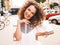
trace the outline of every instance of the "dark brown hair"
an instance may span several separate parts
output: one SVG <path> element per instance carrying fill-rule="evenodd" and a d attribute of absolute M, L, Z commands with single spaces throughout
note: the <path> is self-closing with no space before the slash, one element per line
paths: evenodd
<path fill-rule="evenodd" d="M 32 26 L 34 27 L 38 25 L 40 22 L 41 24 L 41 20 L 44 20 L 44 16 L 45 16 L 41 7 L 39 6 L 41 5 L 34 1 L 28 1 L 24 4 L 26 5 L 23 5 L 22 9 L 21 7 L 18 13 L 18 15 L 20 19 L 24 19 L 24 12 L 30 5 L 34 5 L 34 6 L 36 9 L 37 10 L 34 16 L 30 19 L 28 20 L 30 21 Z"/>

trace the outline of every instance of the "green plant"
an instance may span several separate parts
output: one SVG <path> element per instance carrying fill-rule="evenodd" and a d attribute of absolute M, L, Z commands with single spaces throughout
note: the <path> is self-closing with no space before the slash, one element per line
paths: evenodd
<path fill-rule="evenodd" d="M 43 3 L 47 0 L 34 0 L 39 3 L 41 2 Z"/>
<path fill-rule="evenodd" d="M 59 4 L 55 2 L 53 3 L 51 3 L 50 6 L 51 9 L 55 7 L 55 6 L 59 6 Z"/>

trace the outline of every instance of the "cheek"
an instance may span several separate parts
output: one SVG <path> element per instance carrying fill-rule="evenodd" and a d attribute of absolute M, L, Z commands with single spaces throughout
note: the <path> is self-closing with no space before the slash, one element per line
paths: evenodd
<path fill-rule="evenodd" d="M 27 15 L 28 13 L 28 11 L 26 11 L 25 10 L 24 15 Z"/>
<path fill-rule="evenodd" d="M 28 13 L 26 10 L 24 13 L 24 17 L 25 17 L 29 14 Z"/>
<path fill-rule="evenodd" d="M 31 18 L 32 17 L 35 15 L 31 14 Z"/>
<path fill-rule="evenodd" d="M 25 10 L 24 15 L 26 15 L 26 11 Z"/>

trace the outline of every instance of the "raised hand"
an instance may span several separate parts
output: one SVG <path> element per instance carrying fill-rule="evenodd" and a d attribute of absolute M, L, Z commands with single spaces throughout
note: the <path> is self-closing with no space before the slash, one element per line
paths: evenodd
<path fill-rule="evenodd" d="M 45 31 L 47 32 L 37 32 L 35 36 L 36 38 L 36 40 L 38 40 L 38 36 L 46 36 L 50 35 L 54 33 L 53 31 L 48 31 L 50 32 Z"/>
<path fill-rule="evenodd" d="M 18 20 L 18 23 L 24 23 L 29 24 L 31 22 L 26 19 L 21 19 L 23 20 Z"/>

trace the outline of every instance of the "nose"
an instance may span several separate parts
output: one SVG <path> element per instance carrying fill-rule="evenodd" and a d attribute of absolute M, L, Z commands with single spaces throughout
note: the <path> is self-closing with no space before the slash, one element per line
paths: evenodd
<path fill-rule="evenodd" d="M 28 12 L 28 15 L 32 14 L 30 13 L 32 12 Z"/>

